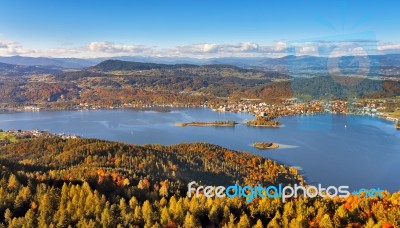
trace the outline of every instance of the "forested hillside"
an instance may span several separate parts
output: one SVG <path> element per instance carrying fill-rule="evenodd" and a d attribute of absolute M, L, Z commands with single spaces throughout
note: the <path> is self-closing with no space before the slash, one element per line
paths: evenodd
<path fill-rule="evenodd" d="M 228 65 L 206 65 L 178 64 L 174 65 L 107 60 L 95 66 L 80 70 L 62 71 L 49 68 L 0 64 L 0 95 L 2 99 L 0 109 L 13 110 L 26 106 L 34 106 L 44 109 L 56 109 L 109 108 L 141 107 L 156 106 L 169 106 L 180 107 L 210 105 L 216 106 L 225 104 L 229 102 L 239 102 L 243 100 L 253 100 L 259 102 L 278 103 L 287 98 L 322 99 L 332 100 L 359 97 L 392 97 L 400 95 L 400 81 L 384 79 L 386 80 L 369 79 L 357 77 L 343 77 L 339 79 L 326 76 L 291 78 L 285 73 L 278 71 L 242 68 Z"/>
<path fill-rule="evenodd" d="M 0 220 L 4 226 L 15 227 L 66 227 L 70 226 L 89 227 L 228 227 L 299 227 L 303 226 L 320 227 L 330 227 L 359 226 L 394 227 L 400 225 L 400 193 L 390 194 L 386 192 L 384 199 L 352 196 L 346 199 L 293 199 L 286 203 L 282 203 L 281 199 L 257 199 L 247 204 L 244 199 L 187 198 L 186 194 L 188 182 L 193 180 L 208 185 L 226 185 L 236 183 L 255 185 L 259 183 L 264 185 L 281 183 L 286 184 L 302 183 L 303 179 L 295 169 L 286 167 L 270 160 L 246 153 L 236 152 L 213 145 L 201 143 L 182 144 L 170 146 L 150 145 L 137 146 L 92 139 L 73 139 L 65 140 L 56 137 L 46 139 L 42 138 L 23 140 L 0 147 L 1 168 L 0 177 Z"/>

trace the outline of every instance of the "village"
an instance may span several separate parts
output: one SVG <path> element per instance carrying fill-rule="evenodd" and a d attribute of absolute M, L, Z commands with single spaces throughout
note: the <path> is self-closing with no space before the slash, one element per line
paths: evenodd
<path fill-rule="evenodd" d="M 264 102 L 256 103 L 244 102 L 221 105 L 217 107 L 213 107 L 213 111 L 223 112 L 227 111 L 232 112 L 237 112 L 250 113 L 256 116 L 267 116 L 271 118 L 293 115 L 309 115 L 321 113 L 342 114 L 368 115 L 373 116 L 378 116 L 395 122 L 399 122 L 399 117 L 388 112 L 388 101 L 385 99 L 352 100 L 349 101 L 345 100 L 335 100 L 331 101 L 321 100 L 316 100 L 308 102 L 300 102 L 295 98 L 294 98 L 284 100 L 281 104 L 268 104 Z M 398 112 L 400 110 L 396 109 L 394 113 Z"/>
<path fill-rule="evenodd" d="M 76 135 L 72 135 L 61 133 L 60 134 L 50 133 L 51 132 L 36 129 L 34 130 L 9 130 L 3 131 L 5 130 L 0 129 L 0 145 L 4 145 L 13 142 L 24 139 L 39 138 L 39 137 L 44 138 L 61 137 L 59 138 L 66 139 L 75 139 L 80 137 Z"/>

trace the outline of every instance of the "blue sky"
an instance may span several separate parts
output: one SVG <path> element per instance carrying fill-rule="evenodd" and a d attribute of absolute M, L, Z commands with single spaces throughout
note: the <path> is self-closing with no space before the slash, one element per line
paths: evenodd
<path fill-rule="evenodd" d="M 0 55 L 65 56 L 90 57 L 98 56 L 129 55 L 179 56 L 196 57 L 247 56 L 279 56 L 284 55 L 286 44 L 301 40 L 306 41 L 298 46 L 321 42 L 328 37 L 333 37 L 339 42 L 350 33 L 354 39 L 368 39 L 377 50 L 386 53 L 395 53 L 399 50 L 400 32 L 400 16 L 397 16 L 400 3 L 396 1 L 388 1 L 384 3 L 376 1 L 243 1 L 180 0 L 104 1 L 36 0 L 0 1 Z"/>

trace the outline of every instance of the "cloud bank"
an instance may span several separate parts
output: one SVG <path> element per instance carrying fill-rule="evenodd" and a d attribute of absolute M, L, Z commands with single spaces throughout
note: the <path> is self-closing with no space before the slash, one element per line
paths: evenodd
<path fill-rule="evenodd" d="M 169 48 L 165 48 L 135 44 L 130 44 L 116 43 L 108 41 L 94 41 L 82 46 L 64 46 L 45 49 L 39 49 L 27 48 L 15 41 L 4 41 L 0 40 L 0 55 L 5 56 L 19 55 L 24 56 L 68 57 L 101 57 L 124 56 L 172 57 L 208 58 L 229 57 L 282 57 L 291 54 L 295 55 L 332 56 L 355 55 L 400 53 L 400 43 L 379 42 L 370 40 L 325 41 L 321 40 L 298 43 L 279 41 L 269 45 L 264 45 L 254 42 L 245 42 L 230 44 L 202 43 L 183 45 Z"/>
<path fill-rule="evenodd" d="M 23 46 L 18 43 L 14 41 L 1 41 L 0 39 L 0 55 L 20 55 L 29 54 L 33 54 L 36 52 L 33 50 L 24 48 Z"/>

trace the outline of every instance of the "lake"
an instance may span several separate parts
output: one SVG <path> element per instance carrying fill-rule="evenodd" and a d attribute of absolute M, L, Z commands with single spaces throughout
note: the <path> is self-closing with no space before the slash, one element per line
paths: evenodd
<path fill-rule="evenodd" d="M 299 167 L 309 183 L 320 183 L 324 186 L 335 185 L 349 185 L 351 189 L 378 187 L 392 191 L 400 190 L 400 181 L 396 178 L 400 172 L 400 132 L 393 127 L 393 122 L 374 117 L 349 115 L 332 115 L 328 114 L 284 117 L 278 120 L 285 126 L 278 128 L 263 128 L 249 127 L 239 123 L 236 127 L 175 127 L 176 123 L 196 121 L 232 120 L 241 123 L 254 117 L 248 114 L 227 112 L 223 113 L 215 112 L 209 109 L 198 108 L 196 109 L 173 109 L 166 112 L 130 110 L 54 111 L 7 113 L 0 114 L 0 129 L 47 130 L 54 133 L 76 134 L 83 137 L 97 138 L 136 144 L 173 144 L 185 142 L 208 142 L 239 151 L 245 151 L 273 159 L 288 165 Z M 274 150 L 258 150 L 250 145 L 258 141 L 267 141 L 279 143 L 282 148 Z"/>

